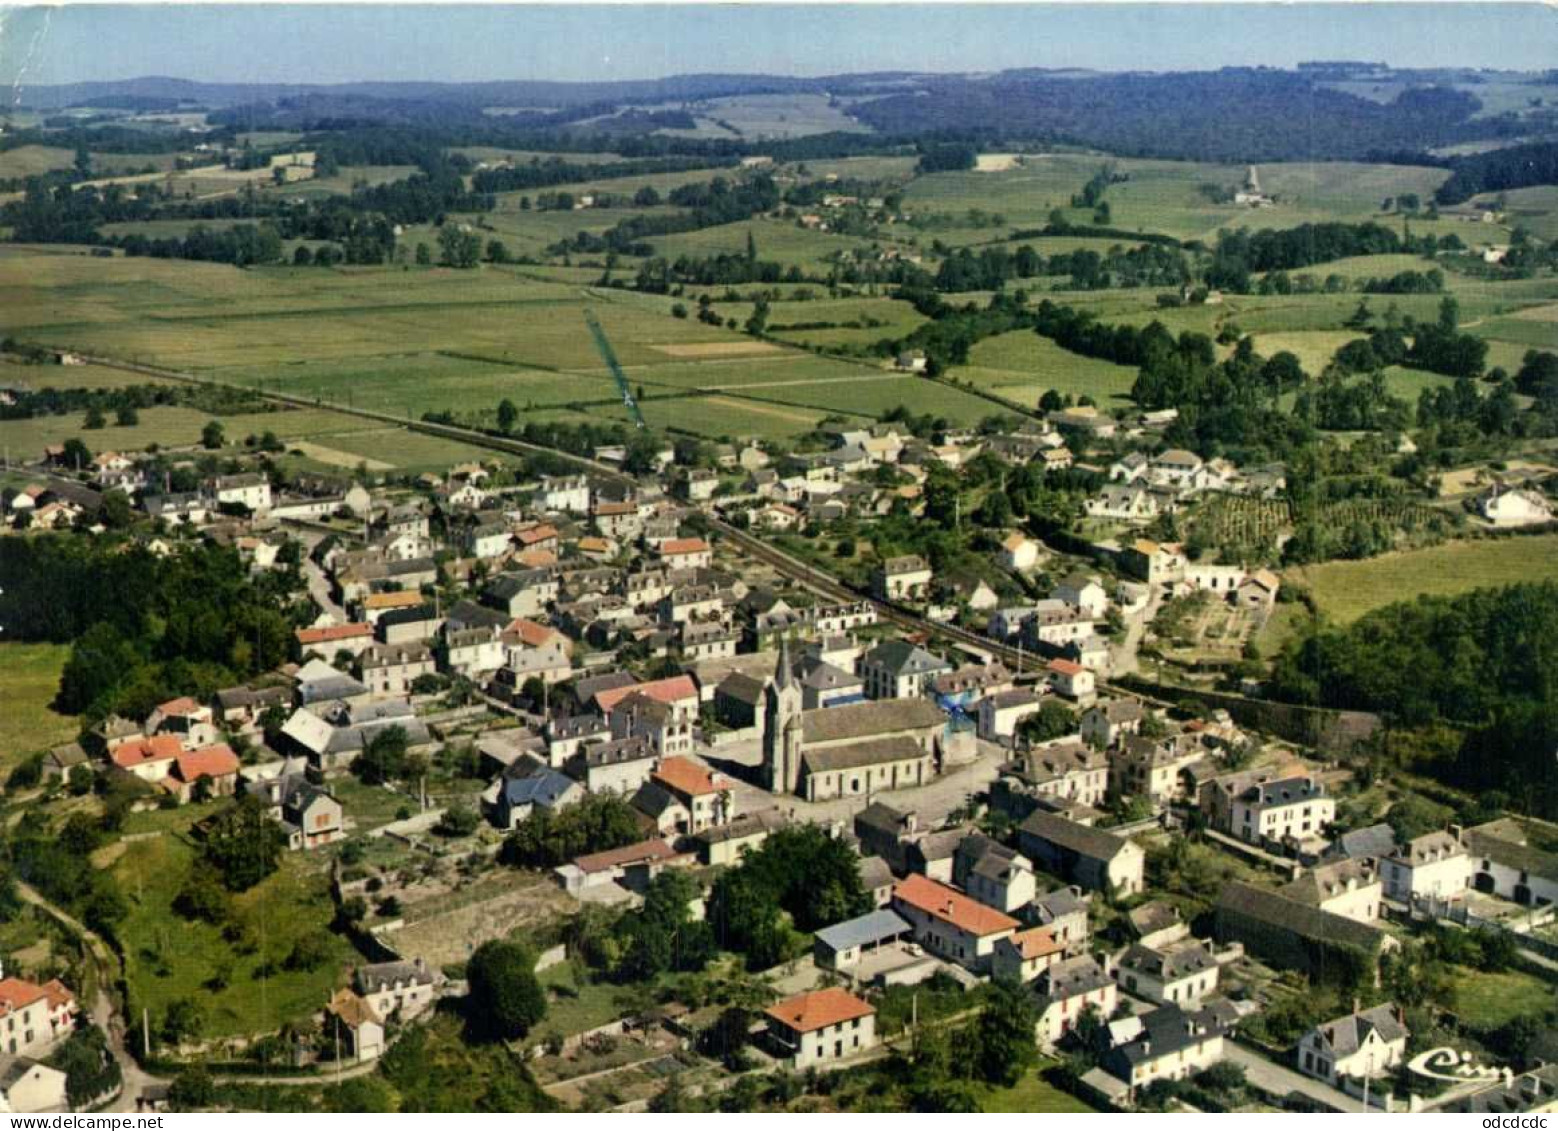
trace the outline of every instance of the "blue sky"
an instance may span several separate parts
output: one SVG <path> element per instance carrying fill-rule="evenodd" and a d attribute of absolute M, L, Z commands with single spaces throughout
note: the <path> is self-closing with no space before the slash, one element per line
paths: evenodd
<path fill-rule="evenodd" d="M 50 83 L 161 74 L 204 81 L 334 82 L 355 80 L 626 79 L 711 71 L 808 75 L 874 70 L 968 71 L 1030 66 L 1169 70 L 1338 58 L 1380 60 L 1399 66 L 1467 65 L 1529 70 L 1558 65 L 1558 12 L 1537 5 L 1440 3 L 999 5 L 757 4 L 734 5 L 445 6 L 249 5 L 235 7 L 150 5 L 9 9 L 0 32 L 0 82 Z"/>

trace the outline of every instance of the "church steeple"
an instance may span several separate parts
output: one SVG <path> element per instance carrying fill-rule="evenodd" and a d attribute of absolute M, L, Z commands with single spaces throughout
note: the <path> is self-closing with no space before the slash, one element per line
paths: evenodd
<path fill-rule="evenodd" d="M 802 690 L 791 669 L 788 637 L 781 640 L 774 676 L 765 690 L 764 717 L 764 762 L 769 790 L 778 793 L 794 792 L 799 782 L 802 738 L 801 719 L 803 704 Z"/>

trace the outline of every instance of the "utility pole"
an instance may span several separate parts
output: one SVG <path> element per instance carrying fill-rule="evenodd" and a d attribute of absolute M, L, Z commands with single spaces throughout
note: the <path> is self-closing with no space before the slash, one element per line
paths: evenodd
<path fill-rule="evenodd" d="M 149 1012 L 147 1008 L 143 1006 L 142 1030 L 143 1028 L 143 1057 L 149 1060 L 150 1056 L 149 1033 Z"/>

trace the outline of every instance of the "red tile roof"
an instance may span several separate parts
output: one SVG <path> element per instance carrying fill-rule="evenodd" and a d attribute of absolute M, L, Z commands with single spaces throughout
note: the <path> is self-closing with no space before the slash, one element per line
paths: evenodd
<path fill-rule="evenodd" d="M 1046 669 L 1060 675 L 1075 676 L 1087 670 L 1083 665 L 1065 659 L 1057 658 L 1049 661 Z"/>
<path fill-rule="evenodd" d="M 1022 959 L 1029 960 L 1053 954 L 1060 953 L 1064 950 L 1064 946 L 1056 941 L 1050 928 L 1034 927 L 1013 935 L 1011 941 L 1017 948 Z"/>
<path fill-rule="evenodd" d="M 560 635 L 555 629 L 524 618 L 515 618 L 504 630 L 504 636 L 512 636 L 527 647 L 541 647 Z"/>
<path fill-rule="evenodd" d="M 558 531 L 554 526 L 547 524 L 538 526 L 519 531 L 515 536 L 522 544 L 527 546 L 558 538 Z"/>
<path fill-rule="evenodd" d="M 637 691 L 661 703 L 672 704 L 684 700 L 696 700 L 698 696 L 697 688 L 690 676 L 683 674 L 670 678 L 601 691 L 594 697 L 600 710 L 608 714 L 621 701 Z"/>
<path fill-rule="evenodd" d="M 163 734 L 147 738 L 133 739 L 118 746 L 112 753 L 111 758 L 115 765 L 123 769 L 130 769 L 149 762 L 171 761 L 183 753 L 182 743 L 177 735 Z"/>
<path fill-rule="evenodd" d="M 12 976 L 0 980 L 0 1017 L 22 1009 L 42 999 L 47 999 L 49 1008 L 55 1010 L 74 1001 L 74 994 L 57 979 L 42 985 Z"/>
<path fill-rule="evenodd" d="M 701 538 L 681 538 L 666 540 L 658 549 L 661 556 L 703 553 L 710 550 L 709 544 Z"/>
<path fill-rule="evenodd" d="M 687 796 L 699 796 L 718 792 L 724 787 L 709 770 L 680 755 L 664 758 L 652 774 L 652 778 L 677 793 Z"/>
<path fill-rule="evenodd" d="M 589 874 L 631 864 L 670 859 L 678 855 L 664 840 L 650 839 L 632 845 L 577 857 L 572 863 L 582 871 Z"/>
<path fill-rule="evenodd" d="M 352 623 L 348 624 L 297 629 L 294 634 L 300 645 L 307 645 L 359 638 L 372 638 L 374 630 L 372 625 L 364 623 Z"/>
<path fill-rule="evenodd" d="M 1017 920 L 977 901 L 958 890 L 919 874 L 913 874 L 893 887 L 894 899 L 977 937 L 982 937 L 1014 930 L 1021 925 Z"/>
<path fill-rule="evenodd" d="M 794 1032 L 801 1033 L 816 1031 L 830 1026 L 875 1014 L 874 1008 L 868 1003 L 841 987 L 832 987 L 801 994 L 774 1005 L 766 1011 L 767 1016 L 779 1022 Z"/>
<path fill-rule="evenodd" d="M 236 773 L 240 767 L 240 759 L 225 743 L 219 743 L 179 755 L 170 776 L 186 784 L 192 784 L 203 776 L 218 778 Z"/>
<path fill-rule="evenodd" d="M 197 713 L 202 707 L 193 697 L 184 696 L 170 700 L 158 705 L 156 710 L 166 717 L 182 717 Z"/>

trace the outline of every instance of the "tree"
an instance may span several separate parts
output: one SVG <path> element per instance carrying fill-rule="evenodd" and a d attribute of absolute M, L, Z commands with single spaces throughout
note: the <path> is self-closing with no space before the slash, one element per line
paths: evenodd
<path fill-rule="evenodd" d="M 447 807 L 435 826 L 435 832 L 445 837 L 464 837 L 473 834 L 480 824 L 480 817 L 474 810 L 467 806 L 456 803 Z"/>
<path fill-rule="evenodd" d="M 365 784 L 382 784 L 399 779 L 405 775 L 408 762 L 407 735 L 404 727 L 392 725 L 380 729 L 365 745 L 363 751 L 352 763 L 352 770 Z"/>
<path fill-rule="evenodd" d="M 431 251 L 428 244 L 424 242 L 417 242 L 414 253 L 414 262 L 420 266 L 426 266 L 431 264 L 432 260 Z"/>
<path fill-rule="evenodd" d="M 445 224 L 439 231 L 439 241 L 442 265 L 465 269 L 477 267 L 481 249 L 481 238 L 474 232 L 467 231 L 454 224 Z"/>
<path fill-rule="evenodd" d="M 207 1016 L 205 1006 L 194 998 L 186 997 L 169 1002 L 159 1032 L 164 1043 L 175 1046 L 198 1039 L 206 1026 Z"/>
<path fill-rule="evenodd" d="M 105 417 L 100 407 L 94 404 L 88 408 L 83 424 L 83 429 L 96 430 L 105 427 L 106 423 Z"/>
<path fill-rule="evenodd" d="M 516 943 L 496 940 L 485 943 L 474 952 L 467 965 L 468 997 L 468 1020 L 474 1034 L 488 1039 L 511 1040 L 522 1038 L 546 1015 L 546 996 L 534 972 L 535 956 L 526 948 Z"/>
<path fill-rule="evenodd" d="M 505 244 L 501 240 L 493 239 L 488 242 L 486 250 L 487 259 L 492 263 L 503 264 L 510 262 L 510 256 Z"/>
<path fill-rule="evenodd" d="M 770 309 L 767 299 L 759 296 L 752 313 L 747 320 L 744 328 L 746 333 L 755 337 L 761 337 L 766 329 Z"/>
<path fill-rule="evenodd" d="M 1013 1086 L 1037 1061 L 1037 1050 L 1034 1039 L 1036 1015 L 1032 999 L 1021 985 L 1005 979 L 998 979 L 989 986 L 987 999 L 975 1027 L 978 1072 L 989 1083 L 1007 1087 Z"/>
<path fill-rule="evenodd" d="M 223 447 L 225 440 L 225 431 L 222 424 L 216 420 L 211 420 L 202 428 L 201 437 L 202 446 L 208 450 L 216 450 Z"/>
<path fill-rule="evenodd" d="M 208 1069 L 197 1063 L 182 1070 L 171 1083 L 168 1095 L 170 1103 L 180 1111 L 193 1111 L 213 1106 L 216 1101 L 215 1083 Z"/>
<path fill-rule="evenodd" d="M 205 841 L 205 856 L 218 870 L 225 888 L 235 892 L 248 890 L 276 871 L 286 847 L 286 834 L 279 823 L 271 819 L 263 803 L 256 796 L 245 796 L 232 807 L 213 818 L 208 826 Z"/>
<path fill-rule="evenodd" d="M 505 397 L 499 404 L 497 410 L 497 421 L 499 430 L 506 434 L 512 432 L 519 419 L 519 409 L 511 399 Z"/>
<path fill-rule="evenodd" d="M 1044 702 L 1039 711 L 1021 720 L 1018 725 L 1019 733 L 1031 742 L 1045 742 L 1074 733 L 1078 730 L 1078 717 L 1076 712 L 1058 699 L 1050 698 Z"/>
<path fill-rule="evenodd" d="M 116 425 L 126 427 L 132 427 L 138 425 L 139 421 L 138 411 L 132 404 L 120 405 L 116 411 Z"/>

